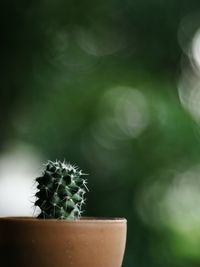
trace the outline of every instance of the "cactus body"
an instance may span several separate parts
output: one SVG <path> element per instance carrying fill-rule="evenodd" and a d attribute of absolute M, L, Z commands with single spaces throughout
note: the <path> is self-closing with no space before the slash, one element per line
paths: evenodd
<path fill-rule="evenodd" d="M 86 179 L 84 179 L 84 175 L 81 170 L 77 168 L 77 167 L 67 163 L 59 161 L 51 162 L 53 161 L 49 161 L 45 164 L 45 168 L 41 177 L 36 178 L 38 191 L 36 194 L 36 198 L 35 205 L 41 209 L 41 213 L 39 214 L 38 218 L 46 218 L 69 219 L 79 219 L 82 213 L 82 207 L 85 202 L 85 195 L 87 188 L 86 183 Z"/>

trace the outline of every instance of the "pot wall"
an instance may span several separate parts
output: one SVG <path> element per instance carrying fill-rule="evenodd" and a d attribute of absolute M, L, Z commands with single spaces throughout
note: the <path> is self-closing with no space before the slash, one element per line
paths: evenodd
<path fill-rule="evenodd" d="M 48 220 L 25 218 L 0 218 L 0 260 L 3 261 L 3 267 L 78 267 L 121 267 L 125 247 L 126 237 L 126 219 L 85 219 L 73 221 Z"/>

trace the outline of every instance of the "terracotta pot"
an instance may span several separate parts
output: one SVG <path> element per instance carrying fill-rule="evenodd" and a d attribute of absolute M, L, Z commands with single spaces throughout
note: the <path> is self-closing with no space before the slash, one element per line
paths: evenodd
<path fill-rule="evenodd" d="M 8 218 L 0 218 L 0 265 L 3 267 L 121 267 L 125 247 L 126 237 L 126 219 L 110 219 L 84 218 L 80 220 L 73 221 L 47 220 L 33 218 L 13 217 Z"/>

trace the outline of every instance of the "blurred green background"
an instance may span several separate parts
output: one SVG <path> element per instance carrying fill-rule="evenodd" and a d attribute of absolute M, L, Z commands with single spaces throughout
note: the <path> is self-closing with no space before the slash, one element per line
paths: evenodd
<path fill-rule="evenodd" d="M 128 221 L 128 235 L 126 252 L 123 267 L 200 267 L 200 81 L 200 1 L 129 0 L 85 1 L 44 0 L 18 1 L 2 0 L 0 4 L 1 37 L 0 50 L 1 67 L 0 98 L 0 216 L 32 214 L 31 201 L 31 184 L 41 165 L 47 159 L 65 159 L 80 166 L 84 171 L 90 174 L 88 178 L 90 191 L 87 198 L 86 214 L 91 216 L 126 217 Z"/>

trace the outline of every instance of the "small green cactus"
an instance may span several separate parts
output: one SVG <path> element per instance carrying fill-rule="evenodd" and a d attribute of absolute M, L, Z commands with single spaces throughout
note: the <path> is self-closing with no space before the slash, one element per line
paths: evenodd
<path fill-rule="evenodd" d="M 82 207 L 85 202 L 85 195 L 87 188 L 87 182 L 84 178 L 85 174 L 77 167 L 65 162 L 57 161 L 49 161 L 45 164 L 45 168 L 41 177 L 36 178 L 37 186 L 38 191 L 35 196 L 36 196 L 35 206 L 39 206 L 41 212 L 37 218 L 50 218 L 75 220 L 80 218 L 82 213 Z"/>

